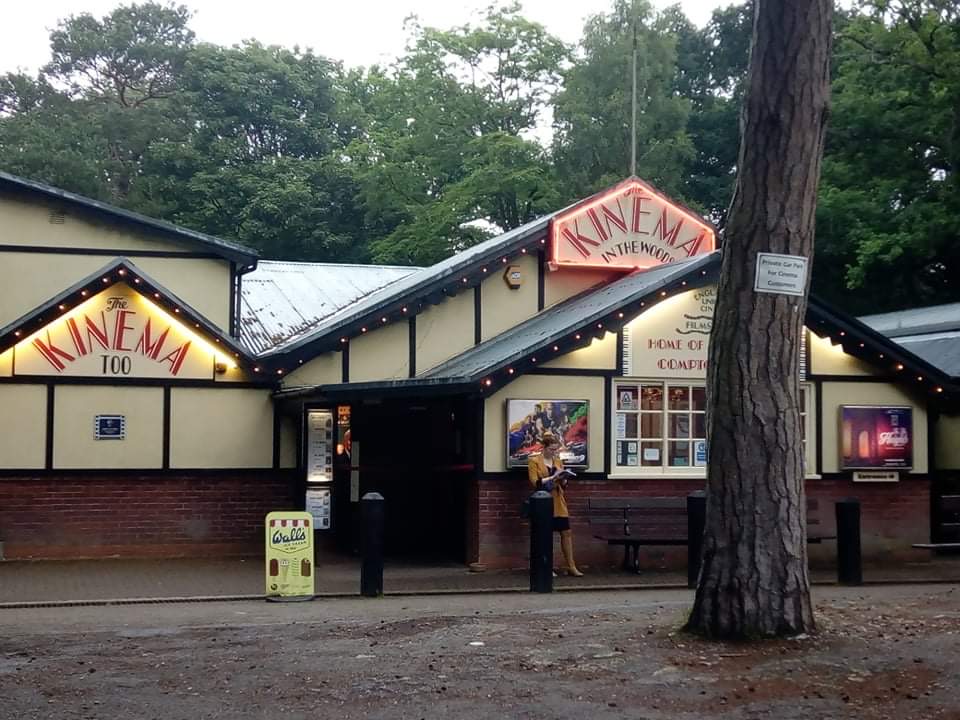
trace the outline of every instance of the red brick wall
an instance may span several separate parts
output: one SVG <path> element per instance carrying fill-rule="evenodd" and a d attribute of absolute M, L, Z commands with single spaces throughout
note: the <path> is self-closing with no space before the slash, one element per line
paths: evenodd
<path fill-rule="evenodd" d="M 263 517 L 271 510 L 293 509 L 293 483 L 288 475 L 267 470 L 260 474 L 244 473 L 204 475 L 88 476 L 0 477 L 0 535 L 6 559 L 44 558 L 225 556 L 263 553 Z"/>
<path fill-rule="evenodd" d="M 912 542 L 923 542 L 929 540 L 930 484 L 926 477 L 914 477 L 895 483 L 854 483 L 848 480 L 812 480 L 807 483 L 808 496 L 819 500 L 820 534 L 835 535 L 835 501 L 848 497 L 855 497 L 861 500 L 861 544 L 865 563 L 917 558 L 910 546 Z M 529 492 L 525 475 L 518 474 L 514 479 L 500 475 L 481 478 L 478 489 L 479 511 L 479 560 L 490 567 L 509 568 L 525 567 L 528 561 L 529 525 L 518 516 L 521 502 Z M 703 481 L 667 479 L 584 481 L 579 479 L 569 489 L 567 495 L 574 538 L 576 560 L 580 564 L 597 567 L 617 567 L 623 558 L 623 549 L 610 547 L 593 537 L 594 531 L 586 521 L 586 504 L 589 497 L 683 496 L 703 487 Z M 641 562 L 649 568 L 682 569 L 686 566 L 686 548 L 651 547 L 641 550 Z M 836 542 L 828 541 L 820 545 L 809 545 L 811 561 L 814 565 L 832 564 L 836 557 Z M 555 546 L 555 557 L 559 557 L 559 548 Z"/>

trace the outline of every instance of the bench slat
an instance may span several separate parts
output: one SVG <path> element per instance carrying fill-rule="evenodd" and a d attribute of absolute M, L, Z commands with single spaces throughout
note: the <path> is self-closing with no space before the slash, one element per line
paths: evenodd
<path fill-rule="evenodd" d="M 646 497 L 642 498 L 588 498 L 588 508 L 592 510 L 596 509 L 607 510 L 621 510 L 674 509 L 686 511 L 686 498 L 662 497 Z"/>

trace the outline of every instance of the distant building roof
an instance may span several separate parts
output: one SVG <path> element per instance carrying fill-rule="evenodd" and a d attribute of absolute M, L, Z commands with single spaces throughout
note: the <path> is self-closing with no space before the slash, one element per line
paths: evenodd
<path fill-rule="evenodd" d="M 255 353 L 265 352 L 279 345 L 293 341 L 305 334 L 313 331 L 325 320 L 371 294 L 421 269 L 416 267 L 337 264 L 273 261 L 260 261 L 256 270 L 244 277 L 241 284 L 240 338 L 245 347 Z"/>
<path fill-rule="evenodd" d="M 0 191 L 41 197 L 76 207 L 112 221 L 132 226 L 161 236 L 175 243 L 186 245 L 193 249 L 201 249 L 241 264 L 240 272 L 255 264 L 258 258 L 257 251 L 241 244 L 225 240 L 160 220 L 152 218 L 74 193 L 0 171 Z"/>
<path fill-rule="evenodd" d="M 893 338 L 903 336 L 924 334 L 960 330 L 960 302 L 912 309 L 887 313 L 864 316 L 860 320 L 877 331 Z"/>
<path fill-rule="evenodd" d="M 863 323 L 892 339 L 900 345 L 952 377 L 960 379 L 960 303 L 947 304 L 867 316 L 860 318 Z"/>

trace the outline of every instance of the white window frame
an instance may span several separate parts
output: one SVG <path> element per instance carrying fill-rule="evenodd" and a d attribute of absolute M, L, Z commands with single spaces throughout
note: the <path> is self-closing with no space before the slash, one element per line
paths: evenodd
<path fill-rule="evenodd" d="M 616 377 L 612 383 L 612 395 L 609 399 L 609 411 L 611 415 L 610 436 L 607 440 L 611 457 L 610 478 L 656 478 L 697 479 L 706 477 L 706 467 L 698 467 L 692 464 L 685 466 L 670 466 L 665 464 L 655 467 L 618 465 L 617 441 L 617 422 L 618 406 L 618 390 L 621 385 L 660 385 L 664 390 L 664 407 L 660 412 L 662 416 L 660 445 L 661 457 L 665 462 L 668 458 L 669 414 L 667 392 L 669 386 L 705 387 L 705 380 L 684 378 L 646 378 Z M 804 451 L 805 477 L 815 479 L 819 477 L 816 473 L 816 387 L 813 383 L 801 381 L 800 386 L 804 392 L 804 406 L 801 410 L 801 421 L 804 427 Z M 638 431 L 639 436 L 641 400 L 638 393 L 637 403 Z M 642 463 L 642 440 L 637 436 L 639 463 Z M 692 397 L 687 413 L 693 414 Z M 694 439 L 691 425 L 691 444 Z"/>

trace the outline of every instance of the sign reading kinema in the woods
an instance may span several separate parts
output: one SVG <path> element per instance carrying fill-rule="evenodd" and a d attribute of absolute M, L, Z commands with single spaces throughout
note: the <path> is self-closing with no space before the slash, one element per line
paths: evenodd
<path fill-rule="evenodd" d="M 14 375 L 212 379 L 218 354 L 206 341 L 126 284 L 118 283 L 62 314 L 40 330 L 21 341 L 14 348 Z M 229 362 L 225 354 L 220 361 Z"/>
<path fill-rule="evenodd" d="M 695 215 L 672 204 L 639 180 L 632 178 L 604 193 L 576 206 L 551 220 L 551 262 L 556 266 L 646 268 L 682 260 L 713 251 L 715 247 L 715 237 L 712 229 Z"/>

